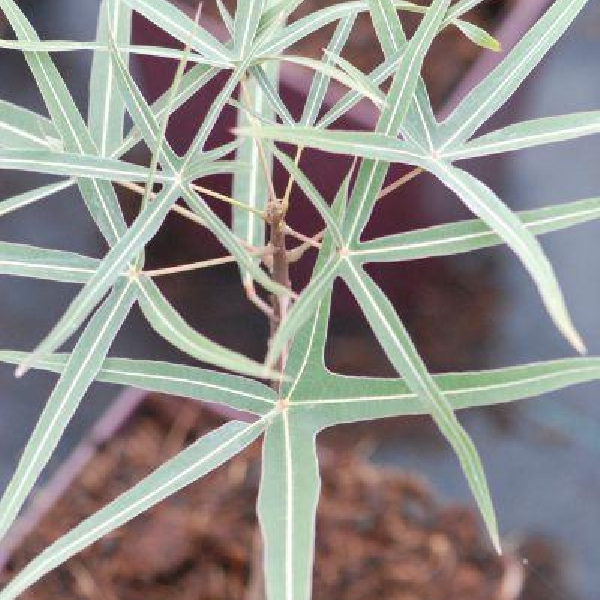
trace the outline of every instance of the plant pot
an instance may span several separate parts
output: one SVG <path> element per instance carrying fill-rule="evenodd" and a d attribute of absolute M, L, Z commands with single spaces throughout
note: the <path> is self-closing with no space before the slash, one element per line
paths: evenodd
<path fill-rule="evenodd" d="M 492 551 L 473 513 L 457 506 L 441 506 L 426 485 L 413 476 L 370 466 L 355 451 L 335 452 L 320 449 L 323 480 L 323 492 L 318 514 L 314 600 L 337 597 L 346 600 L 377 596 L 384 600 L 402 598 L 427 598 L 431 600 L 518 600 L 524 581 L 524 570 L 511 552 L 500 559 Z M 260 469 L 260 445 L 254 445 L 226 465 L 83 552 L 34 586 L 23 598 L 125 598 L 129 600 L 171 597 L 198 600 L 260 599 L 260 548 L 254 506 Z M 223 418 L 193 402 L 176 399 L 145 398 L 141 393 L 129 391 L 121 395 L 84 442 L 73 453 L 25 513 L 0 553 L 0 570 L 7 577 L 55 538 L 137 481 L 156 465 L 182 448 L 188 442 L 220 423 Z"/>
<path fill-rule="evenodd" d="M 482 367 L 486 365 L 485 347 L 493 328 L 499 290 L 495 289 L 494 270 L 487 256 L 479 257 L 438 258 L 392 265 L 379 265 L 368 268 L 404 319 L 433 371 Z M 431 178 L 423 176 L 412 181 L 377 205 L 365 235 L 371 237 L 433 225 L 471 216 L 455 197 Z M 505 51 L 501 53 L 482 52 L 473 60 L 463 62 L 466 71 L 461 76 L 455 73 L 452 82 L 446 82 L 435 94 L 439 115 L 446 115 L 475 84 L 486 76 L 551 2 L 547 0 L 529 0 L 525 2 L 510 2 L 495 33 Z M 148 256 L 150 261 L 160 266 L 221 256 L 223 251 L 212 235 L 174 215 L 155 241 Z M 223 81 L 217 78 L 173 116 L 169 128 L 169 138 L 176 151 L 183 152 L 190 141 L 191 123 L 205 113 Z M 347 157 L 322 155 L 311 150 L 305 152 L 301 166 L 325 197 L 332 198 L 350 163 Z M 359 312 L 350 293 L 341 284 L 334 295 L 332 327 L 340 329 L 353 338 L 366 337 Z M 169 86 L 175 65 L 152 57 L 139 57 L 140 82 L 148 99 L 153 100 Z M 299 114 L 311 80 L 308 71 L 284 62 L 281 72 L 281 94 L 293 114 Z M 316 233 L 320 222 L 318 215 L 296 189 L 291 204 L 290 225 L 306 234 Z M 367 101 L 359 104 L 336 125 L 348 129 L 368 129 L 373 127 L 378 116 L 375 108 Z M 178 46 L 167 34 L 137 15 L 133 27 L 135 43 Z M 475 165 L 473 171 L 493 187 L 501 180 L 503 168 L 502 157 Z M 389 373 L 388 361 L 372 346 L 360 350 L 361 355 L 375 357 L 368 374 L 381 375 Z M 227 109 L 221 118 L 218 137 L 210 143 L 223 143 L 231 140 L 229 132 L 235 123 L 234 109 Z M 308 280 L 313 265 L 308 258 L 293 267 L 292 279 L 296 289 L 301 289 Z M 463 306 L 467 295 L 474 319 L 448 321 L 449 305 Z M 228 193 L 230 181 L 222 177 L 204 180 L 204 185 Z M 204 24 L 216 37 L 225 38 L 222 27 L 208 16 L 204 16 Z M 282 169 L 276 169 L 274 175 L 275 189 L 283 189 L 288 179 Z M 212 203 L 213 209 L 226 221 L 230 220 L 229 208 L 221 203 Z M 334 83 L 325 103 L 329 107 L 341 93 Z M 401 165 L 390 169 L 390 182 L 407 171 Z M 510 115 L 504 110 L 493 126 L 505 125 Z M 195 307 L 182 304 L 178 307 L 193 319 Z M 439 336 L 432 337 L 430 333 L 441 328 L 447 332 L 441 345 Z M 179 292 L 166 287 L 163 291 L 171 298 L 178 298 Z M 440 70 L 434 63 L 426 68 L 433 77 Z M 244 295 L 240 285 L 232 285 L 232 294 Z M 237 280 L 236 270 L 230 269 L 227 274 Z M 456 347 L 448 347 L 455 339 Z M 193 10 L 179 2 L 184 9 Z"/>

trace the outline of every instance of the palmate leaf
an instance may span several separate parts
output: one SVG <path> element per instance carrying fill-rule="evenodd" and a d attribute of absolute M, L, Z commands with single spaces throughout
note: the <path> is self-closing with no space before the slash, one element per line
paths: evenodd
<path fill-rule="evenodd" d="M 89 387 L 94 380 L 116 335 L 125 319 L 136 297 L 134 286 L 131 281 L 123 281 L 113 292 L 91 320 L 78 342 L 33 431 L 15 472 L 0 501 L 0 538 L 2 538 L 14 520 L 43 469 L 52 455 L 63 433 Z"/>
<path fill-rule="evenodd" d="M 55 351 L 75 332 L 123 272 L 128 269 L 130 263 L 154 235 L 164 220 L 171 207 L 179 197 L 179 188 L 169 187 L 159 193 L 155 200 L 144 208 L 127 232 L 108 253 L 101 262 L 97 270 L 71 303 L 63 315 L 45 338 L 19 368 L 18 372 L 22 374 L 38 360 Z"/>
<path fill-rule="evenodd" d="M 496 112 L 512 95 L 530 73 L 560 38 L 575 18 L 587 3 L 587 0 L 556 0 L 547 12 L 530 30 L 493 72 L 468 95 L 441 126 L 441 143 L 438 148 L 440 152 L 455 147 L 470 138 L 484 122 Z"/>
<path fill-rule="evenodd" d="M 467 173 L 437 158 L 429 158 L 407 143 L 389 136 L 376 133 L 337 131 L 322 131 L 309 128 L 291 128 L 278 126 L 261 128 L 260 134 L 267 138 L 285 141 L 300 140 L 305 145 L 329 152 L 343 153 L 352 152 L 359 156 L 373 160 L 358 177 L 353 196 L 356 200 L 356 211 L 347 230 L 360 232 L 370 210 L 364 207 L 370 204 L 364 200 L 368 193 L 364 186 L 372 189 L 378 180 L 374 165 L 378 160 L 393 161 L 421 167 L 432 173 L 461 199 L 465 205 L 484 221 L 518 256 L 536 284 L 549 314 L 566 339 L 580 352 L 586 351 L 584 345 L 572 323 L 553 269 L 538 242 L 510 209 L 483 183 Z"/>
<path fill-rule="evenodd" d="M 172 150 L 167 141 L 161 137 L 161 127 L 153 111 L 148 105 L 121 57 L 116 49 L 114 41 L 109 31 L 110 60 L 114 70 L 115 84 L 136 127 L 147 144 L 149 149 L 153 151 L 158 147 L 160 137 L 160 155 L 163 159 L 162 163 L 166 171 L 172 173 L 178 170 L 181 161 Z M 155 167 L 149 179 L 156 180 L 157 173 Z M 165 105 L 166 111 L 169 111 L 169 102 Z M 170 113 L 166 112 L 163 118 L 167 118 Z M 151 187 L 149 180 L 146 184 Z"/>
<path fill-rule="evenodd" d="M 401 132 L 404 138 L 423 148 L 433 148 L 433 138 L 438 125 L 433 112 L 430 100 L 423 79 L 419 77 L 414 98 L 401 126 Z M 400 53 L 406 50 L 407 40 L 402 24 L 396 11 L 394 2 L 390 0 L 369 0 L 369 10 L 377 37 L 387 60 L 392 59 Z"/>
<path fill-rule="evenodd" d="M 119 358 L 106 358 L 96 377 L 97 381 L 106 383 L 131 386 L 149 391 L 194 399 L 200 401 L 224 405 L 236 410 L 263 416 L 274 409 L 277 397 L 274 391 L 265 385 L 250 379 L 191 366 L 156 361 Z M 35 368 L 56 373 L 62 373 L 70 357 L 68 354 L 53 354 L 37 363 Z M 5 350 L 0 350 L 0 362 L 19 364 L 27 356 L 24 352 Z"/>
<path fill-rule="evenodd" d="M 44 551 L 35 559 L 0 592 L 0 600 L 12 600 L 50 571 L 62 564 L 71 557 L 99 539 L 210 472 L 234 456 L 258 438 L 268 424 L 270 416 L 267 416 L 253 424 L 232 421 L 204 436 L 145 478 L 141 482 L 87 519 Z"/>
<path fill-rule="evenodd" d="M 394 76 L 386 98 L 386 105 L 382 111 L 376 129 L 377 133 L 395 137 L 400 131 L 410 107 L 419 84 L 421 68 L 426 54 L 438 31 L 449 4 L 448 0 L 434 0 L 407 46 L 406 51 Z M 371 213 L 388 170 L 388 164 L 379 160 L 363 161 L 359 169 L 355 186 L 349 204 L 344 224 L 342 229 L 346 242 L 350 243 L 359 237 Z"/>
<path fill-rule="evenodd" d="M 172 96 L 169 89 L 163 94 L 152 104 L 151 108 L 154 113 L 157 122 L 164 118 L 167 108 L 167 101 L 171 105 L 170 110 L 174 111 L 180 107 L 195 94 L 212 80 L 218 74 L 219 69 L 210 66 L 202 65 L 196 65 L 184 74 L 178 88 Z M 139 129 L 135 125 L 127 135 L 122 145 L 115 151 L 114 155 L 120 157 L 139 142 L 143 137 Z"/>
<path fill-rule="evenodd" d="M 25 53 L 25 57 L 66 151 L 76 153 L 93 155 L 97 154 L 97 148 L 59 72 L 47 53 Z M 109 244 L 113 244 L 127 228 L 111 183 L 88 178 L 83 174 L 78 182 L 79 187 L 89 212 Z M 39 37 L 14 0 L 0 0 L 0 6 L 20 41 L 39 42 Z"/>
<path fill-rule="evenodd" d="M 231 52 L 203 28 L 198 25 L 183 12 L 165 0 L 122 0 L 136 11 L 178 40 L 192 48 L 215 64 L 227 68 L 231 66 L 234 56 Z"/>

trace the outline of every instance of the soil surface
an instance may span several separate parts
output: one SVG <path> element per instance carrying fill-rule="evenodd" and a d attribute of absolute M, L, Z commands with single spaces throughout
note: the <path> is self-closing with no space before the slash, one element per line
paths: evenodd
<path fill-rule="evenodd" d="M 413 476 L 372 467 L 355 452 L 335 452 L 321 448 L 323 487 L 318 514 L 314 600 L 359 600 L 377 598 L 381 600 L 514 600 L 512 588 L 522 572 L 513 558 L 500 559 L 492 552 L 476 518 L 465 508 L 441 505 L 423 482 Z M 25 600 L 56 598 L 67 600 L 162 600 L 167 597 L 179 600 L 261 600 L 260 557 L 255 506 L 260 470 L 260 444 L 256 443 L 226 465 L 89 548 L 44 579 L 21 597 Z M 219 418 L 190 401 L 157 398 L 148 400 L 120 434 L 100 450 L 79 479 L 14 556 L 4 581 L 63 533 L 141 479 L 155 467 L 202 434 L 220 424 Z M 527 600 L 538 598 L 534 590 Z"/>

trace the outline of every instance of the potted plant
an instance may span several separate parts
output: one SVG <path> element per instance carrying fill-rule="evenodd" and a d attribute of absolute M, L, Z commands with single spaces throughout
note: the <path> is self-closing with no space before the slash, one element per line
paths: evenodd
<path fill-rule="evenodd" d="M 318 15 L 286 23 L 298 1 L 271 5 L 261 1 L 240 3 L 234 16 L 220 8 L 233 36 L 225 45 L 166 0 L 105 0 L 95 43 L 41 42 L 13 0 L 0 0 L 0 5 L 19 40 L 8 45 L 23 50 L 52 118 L 47 119 L 7 104 L 4 119 L 9 126 L 0 165 L 70 178 L 6 202 L 11 210 L 76 183 L 109 248 L 103 260 L 16 244 L 4 244 L 6 272 L 83 284 L 64 316 L 31 354 L 4 350 L 2 360 L 18 363 L 18 376 L 35 367 L 60 372 L 60 377 L 0 504 L 0 534 L 6 534 L 90 384 L 97 379 L 214 402 L 255 416 L 249 422 L 236 418 L 210 431 L 43 551 L 4 587 L 0 599 L 13 598 L 71 556 L 203 476 L 263 437 L 258 511 L 264 548 L 264 583 L 268 599 L 310 598 L 316 511 L 320 483 L 315 440 L 318 433 L 337 424 L 410 414 L 430 414 L 458 456 L 496 552 L 502 552 L 501 536 L 481 462 L 471 440 L 455 415 L 457 409 L 512 401 L 598 377 L 600 364 L 593 358 L 575 358 L 492 371 L 433 376 L 428 371 L 394 307 L 370 275 L 366 265 L 466 252 L 505 243 L 516 253 L 537 286 L 550 317 L 577 352 L 586 350 L 570 318 L 555 276 L 535 236 L 595 218 L 600 210 L 595 198 L 516 215 L 483 183 L 455 165 L 458 161 L 597 133 L 600 123 L 597 112 L 569 115 L 519 123 L 473 139 L 476 132 L 509 98 L 586 4 L 586 0 L 557 0 L 503 60 L 441 123 L 433 115 L 421 75 L 422 62 L 440 29 L 457 24 L 462 12 L 478 2 L 435 0 L 426 9 L 387 0 L 339 4 Z M 212 232 L 229 253 L 209 264 L 238 263 L 247 295 L 268 320 L 272 333 L 265 362 L 259 363 L 219 345 L 188 326 L 155 285 L 155 276 L 208 267 L 205 261 L 155 270 L 144 265 L 144 249 L 172 210 Z M 425 170 L 454 192 L 478 218 L 366 240 L 361 235 L 382 192 L 390 162 L 408 165 L 412 175 Z M 399 377 L 390 379 L 343 376 L 329 370 L 324 363 L 332 286 L 340 278 L 349 288 Z M 237 374 L 184 365 L 107 357 L 111 343 L 134 303 L 138 303 L 152 328 L 194 359 Z M 385 89 L 339 55 L 357 11 L 369 11 L 385 56 L 382 70 L 392 79 Z M 179 156 L 165 140 L 170 115 L 191 90 L 201 87 L 213 71 L 223 71 L 225 78 L 208 111 L 197 116 L 190 148 Z M 333 110 L 343 110 L 363 96 L 376 106 L 379 116 L 374 132 L 320 127 L 319 110 L 330 78 L 350 88 Z M 94 50 L 90 115 L 85 123 L 47 52 L 87 48 Z M 123 58 L 134 51 L 176 59 L 178 66 L 170 89 L 150 106 L 140 92 Z M 296 122 L 277 92 L 277 63 L 292 59 L 315 70 L 303 120 Z M 333 198 L 325 198 L 298 165 L 304 148 L 348 156 L 348 167 Z M 184 49 L 132 47 L 129 39 L 132 8 L 184 42 Z M 323 61 L 284 55 L 290 40 L 310 34 L 325 18 L 338 22 L 332 43 Z M 322 220 L 324 228 L 313 235 L 294 230 L 287 222 L 291 188 L 297 186 Z M 290 264 L 313 248 L 318 254 L 309 283 L 300 291 L 291 282 Z M 231 104 L 239 113 L 234 142 L 211 146 L 225 106 Z M 128 227 L 114 193 L 114 184 L 140 193 L 140 212 Z M 121 156 L 142 139 L 153 153 L 148 166 L 135 165 Z M 396 9 L 420 10 L 424 15 L 408 40 Z M 233 175 L 233 191 L 230 197 L 203 184 L 202 177 Z M 233 222 L 228 228 L 205 200 L 209 197 L 232 206 Z M 275 162 L 290 175 L 285 190 L 275 189 L 270 175 Z M 84 330 L 70 354 L 56 352 L 85 323 Z M 125 110 L 135 122 L 127 136 L 122 135 Z M 474 41 L 490 43 L 482 31 L 468 29 Z"/>

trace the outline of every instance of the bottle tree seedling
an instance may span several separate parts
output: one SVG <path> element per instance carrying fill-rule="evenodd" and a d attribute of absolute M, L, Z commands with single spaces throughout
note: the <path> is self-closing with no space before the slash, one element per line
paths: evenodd
<path fill-rule="evenodd" d="M 393 305 L 365 269 L 365 265 L 463 253 L 506 243 L 528 271 L 552 322 L 577 352 L 584 353 L 583 342 L 572 324 L 555 274 L 536 236 L 600 217 L 600 198 L 580 200 L 516 214 L 488 187 L 461 167 L 459 161 L 568 140 L 600 132 L 600 111 L 528 120 L 478 137 L 477 131 L 512 95 L 586 5 L 588 0 L 557 0 L 485 80 L 475 87 L 445 121 L 435 119 L 421 73 L 428 50 L 441 30 L 452 26 L 489 51 L 498 49 L 496 40 L 464 18 L 482 0 L 433 0 L 426 7 L 401 0 L 361 0 L 337 3 L 298 20 L 293 13 L 303 0 L 240 0 L 233 15 L 217 1 L 229 38 L 224 44 L 167 0 L 101 0 L 94 42 L 41 41 L 14 0 L 0 0 L 0 6 L 17 39 L 0 45 L 23 53 L 50 116 L 38 115 L 6 101 L 0 102 L 0 168 L 52 174 L 58 181 L 0 202 L 1 216 L 76 186 L 107 245 L 103 259 L 16 243 L 0 243 L 0 271 L 4 274 L 80 284 L 80 289 L 60 319 L 32 352 L 1 351 L 0 359 L 17 365 L 18 377 L 35 368 L 57 373 L 59 377 L 0 502 L 0 538 L 9 530 L 93 380 L 134 386 L 221 404 L 256 415 L 252 423 L 232 421 L 207 434 L 42 552 L 0 592 L 0 600 L 11 600 L 74 554 L 228 460 L 262 435 L 263 469 L 257 508 L 263 537 L 266 592 L 269 600 L 309 600 L 320 476 L 314 442 L 319 431 L 339 424 L 401 415 L 430 414 L 456 453 L 495 548 L 500 552 L 502 543 L 486 478 L 477 450 L 455 414 L 458 409 L 514 401 L 600 377 L 599 359 L 576 357 L 497 370 L 438 375 L 430 375 Z M 236 261 L 245 292 L 270 321 L 272 334 L 264 363 L 258 363 L 212 341 L 188 325 L 157 288 L 156 277 Z M 362 234 L 378 200 L 398 183 L 384 187 L 392 163 L 409 165 L 411 178 L 425 171 L 449 188 L 472 212 L 476 218 L 363 241 Z M 347 284 L 398 376 L 388 379 L 342 376 L 325 367 L 324 356 L 333 283 L 340 278 Z M 221 259 L 153 271 L 145 268 L 144 250 L 170 212 L 178 212 L 215 236 L 226 251 Z M 136 302 L 152 328 L 181 351 L 216 370 L 173 363 L 108 357 L 112 341 Z M 183 156 L 175 153 L 165 136 L 170 115 L 220 73 L 225 79 L 208 110 L 193 120 L 194 139 Z M 88 119 L 82 117 L 50 55 L 67 51 L 93 52 Z M 143 53 L 176 61 L 177 69 L 170 89 L 149 105 L 130 74 L 129 56 Z M 334 198 L 324 198 L 300 166 L 305 147 L 354 159 Z M 384 59 L 372 72 L 365 75 L 341 56 L 358 14 L 369 13 Z M 312 82 L 300 118 L 294 118 L 278 92 L 278 68 L 286 60 L 312 70 Z M 293 230 L 286 221 L 293 186 L 297 186 L 322 218 L 322 231 L 313 237 Z M 136 11 L 181 42 L 181 49 L 131 45 L 131 11 Z M 336 122 L 361 100 L 374 103 L 380 114 L 371 132 L 340 130 Z M 320 61 L 288 52 L 295 43 L 330 23 L 336 26 Z M 290 279 L 289 264 L 309 250 L 318 254 L 310 282 L 301 290 Z M 215 147 L 209 144 L 223 110 L 237 110 L 238 124 L 231 143 Z M 118 186 L 140 193 L 138 217 L 127 227 L 115 192 Z M 231 196 L 202 186 L 202 177 L 224 173 L 232 176 Z M 149 165 L 135 165 L 122 157 L 141 142 L 152 152 Z M 333 79 L 348 90 L 329 110 L 323 110 L 326 90 Z M 231 205 L 232 226 L 219 219 L 207 202 L 208 197 Z M 276 162 L 290 174 L 286 189 L 275 189 L 270 175 Z M 401 20 L 407 11 L 419 13 L 419 25 L 408 39 Z M 64 342 L 78 336 L 72 352 L 60 353 Z M 126 112 L 134 124 L 125 132 Z"/>

